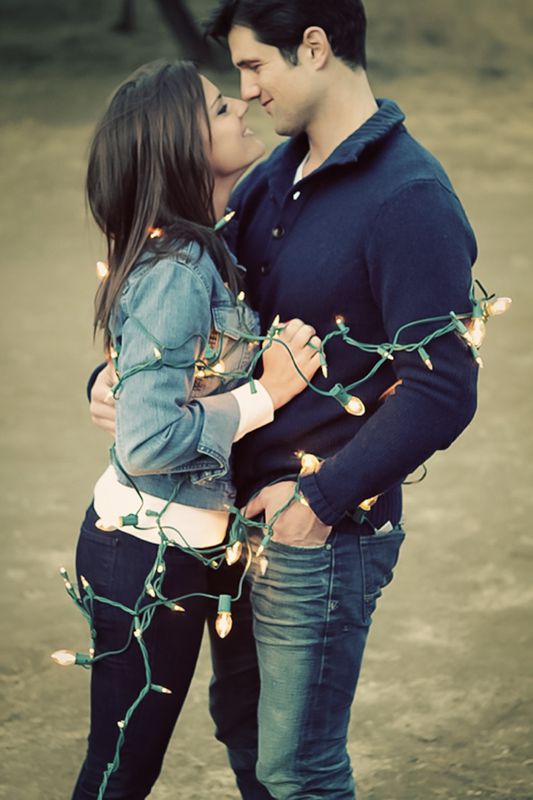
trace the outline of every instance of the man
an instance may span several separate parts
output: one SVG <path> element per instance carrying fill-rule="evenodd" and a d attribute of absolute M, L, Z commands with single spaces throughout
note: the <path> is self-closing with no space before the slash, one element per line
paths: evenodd
<path fill-rule="evenodd" d="M 359 343 L 388 343 L 408 323 L 468 311 L 472 264 L 476 255 L 475 239 L 462 208 L 440 164 L 405 131 L 402 111 L 392 102 L 375 100 L 366 75 L 364 10 L 360 0 L 222 0 L 208 29 L 214 38 L 227 39 L 234 64 L 240 70 L 242 99 L 260 101 L 278 133 L 291 137 L 245 179 L 235 193 L 232 206 L 237 214 L 227 233 L 230 244 L 247 269 L 248 299 L 259 310 L 264 330 L 275 316 L 305 319 L 322 338 L 338 326 Z M 247 436 L 235 448 L 235 479 L 249 518 L 263 513 L 267 521 L 294 494 L 294 473 L 299 472 L 298 450 L 322 459 L 319 469 L 301 476 L 302 502 L 293 501 L 275 522 L 273 538 L 253 584 L 252 605 L 261 682 L 257 777 L 276 800 L 350 799 L 356 794 L 346 743 L 349 718 L 371 616 L 382 588 L 390 581 L 404 535 L 401 525 L 401 481 L 436 450 L 448 447 L 470 421 L 475 411 L 476 366 L 461 337 L 451 333 L 406 352 L 397 352 L 374 371 L 379 355 L 333 338 L 327 348 L 327 369 L 313 383 L 321 391 L 358 382 L 355 416 L 346 413 L 346 394 L 336 399 L 307 390 L 279 412 L 273 423 Z M 443 324 L 434 322 L 407 328 L 397 341 L 417 344 Z M 93 414 L 99 416 L 106 383 L 103 377 L 94 389 Z"/>

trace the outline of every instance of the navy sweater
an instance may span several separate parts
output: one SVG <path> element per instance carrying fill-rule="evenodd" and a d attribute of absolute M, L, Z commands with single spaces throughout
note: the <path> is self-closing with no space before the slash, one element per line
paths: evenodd
<path fill-rule="evenodd" d="M 469 290 L 476 247 L 474 235 L 446 174 L 436 159 L 411 137 L 403 125 L 404 115 L 393 102 L 385 100 L 371 119 L 344 141 L 321 167 L 293 186 L 294 173 L 309 148 L 305 134 L 283 143 L 238 186 L 230 204 L 238 212 L 228 231 L 229 244 L 247 270 L 248 300 L 260 313 L 263 331 L 278 313 L 284 321 L 296 316 L 313 325 L 322 337 L 335 327 L 335 316 L 343 315 L 354 339 L 372 344 L 390 341 L 399 327 L 413 320 L 470 310 Z M 245 502 L 255 490 L 300 468 L 294 451 L 305 450 L 325 459 L 319 472 L 302 479 L 302 488 L 315 513 L 327 524 L 334 524 L 366 498 L 381 495 L 368 517 L 377 526 L 401 516 L 401 481 L 437 450 L 447 448 L 471 420 L 475 410 L 477 367 L 463 341 L 454 332 L 434 341 L 428 348 L 435 370 L 429 371 L 417 353 L 398 355 L 355 391 L 368 409 L 363 417 L 349 416 L 335 399 L 322 397 L 308 389 L 276 413 L 275 422 L 248 435 L 234 447 L 235 473 L 240 502 Z M 316 386 L 327 390 L 337 383 L 350 384 L 368 372 L 377 359 L 335 339 L 328 347 L 329 378 L 318 372 L 313 381 Z M 401 342 L 417 341 L 434 326 L 412 330 Z M 403 381 L 394 395 L 379 403 L 380 394 L 397 380 Z"/>

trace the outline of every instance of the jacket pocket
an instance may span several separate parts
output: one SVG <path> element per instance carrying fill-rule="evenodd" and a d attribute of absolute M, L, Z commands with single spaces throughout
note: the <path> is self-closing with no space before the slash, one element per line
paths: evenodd
<path fill-rule="evenodd" d="M 258 333 L 259 328 L 257 314 L 245 305 L 215 305 L 212 309 L 212 327 L 207 345 L 200 359 L 191 395 L 195 399 L 233 389 L 240 384 L 248 377 L 247 371 L 259 345 L 242 338 L 242 334 L 253 335 Z"/>

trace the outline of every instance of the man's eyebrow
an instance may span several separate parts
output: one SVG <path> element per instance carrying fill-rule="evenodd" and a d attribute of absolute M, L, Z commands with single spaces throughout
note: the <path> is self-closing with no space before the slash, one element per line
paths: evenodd
<path fill-rule="evenodd" d="M 213 108 L 222 98 L 222 96 L 220 92 L 218 95 L 210 106 L 210 108 Z"/>
<path fill-rule="evenodd" d="M 234 65 L 238 68 L 249 67 L 260 63 L 259 59 L 242 59 Z"/>

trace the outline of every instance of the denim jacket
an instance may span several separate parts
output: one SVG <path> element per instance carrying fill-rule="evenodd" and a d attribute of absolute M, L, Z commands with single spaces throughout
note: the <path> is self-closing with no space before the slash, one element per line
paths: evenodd
<path fill-rule="evenodd" d="M 112 451 L 112 459 L 120 482 L 150 494 L 200 508 L 221 509 L 234 499 L 230 462 L 231 449 L 240 418 L 237 400 L 228 392 L 245 381 L 242 376 L 222 377 L 208 372 L 205 376 L 195 368 L 195 362 L 215 351 L 219 352 L 225 373 L 244 373 L 258 347 L 239 337 L 239 331 L 259 334 L 258 316 L 244 303 L 236 300 L 224 283 L 210 256 L 194 242 L 175 253 L 155 261 L 144 256 L 128 278 L 117 302 L 111 323 L 115 362 L 120 381 L 115 392 L 117 418 L 116 443 Z"/>

